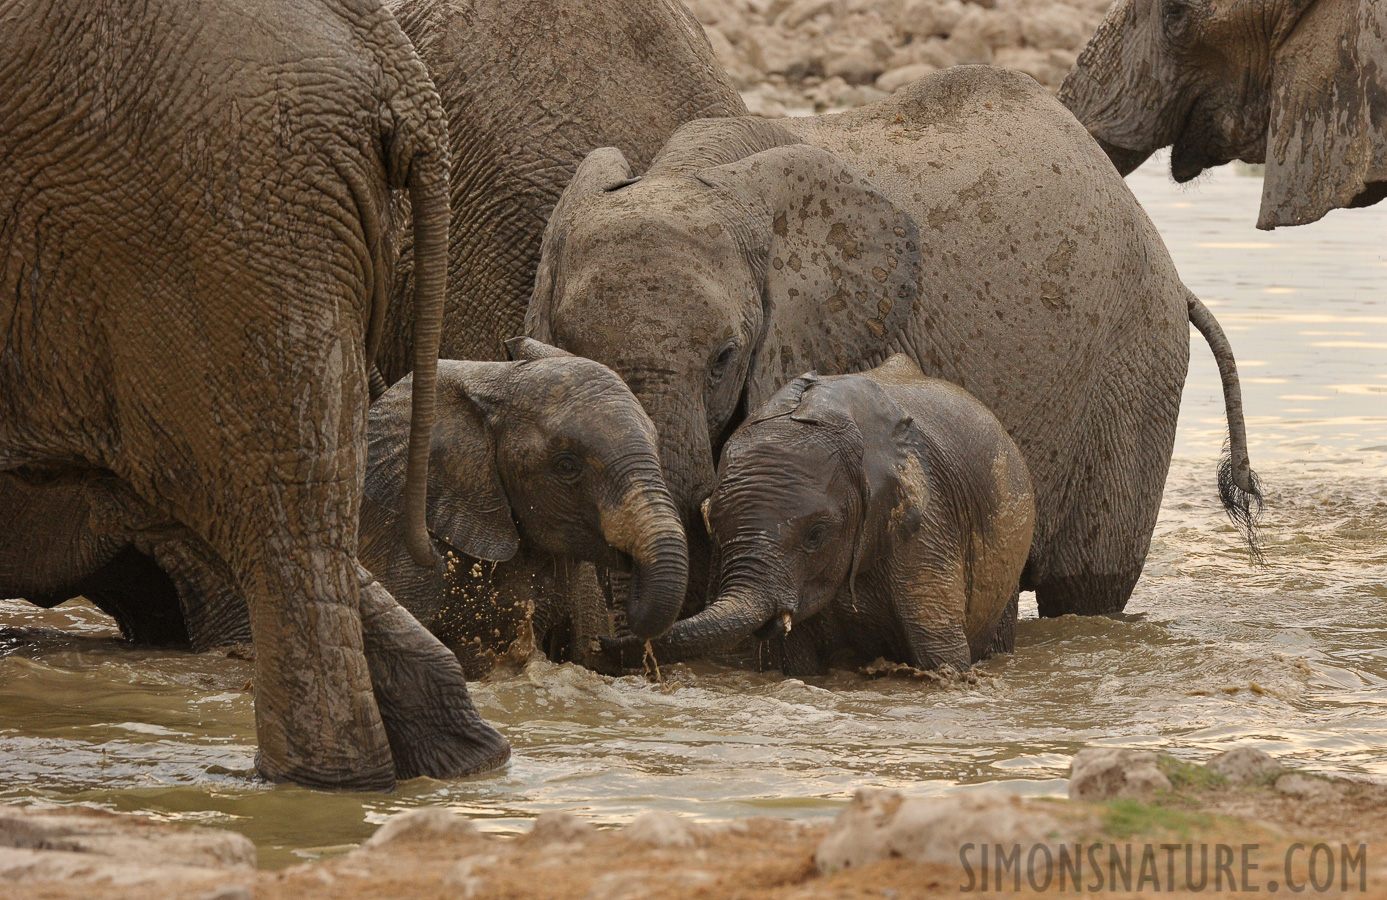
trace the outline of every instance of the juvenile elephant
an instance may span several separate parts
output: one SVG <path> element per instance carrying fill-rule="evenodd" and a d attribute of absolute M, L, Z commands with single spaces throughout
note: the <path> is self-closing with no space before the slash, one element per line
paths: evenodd
<path fill-rule="evenodd" d="M 519 362 L 439 362 L 439 422 L 435 425 L 429 487 L 428 524 L 442 559 L 431 571 L 418 568 L 400 536 L 400 498 L 404 480 L 412 379 L 407 377 L 389 389 L 371 408 L 369 460 L 361 529 L 361 559 L 397 600 L 457 654 L 469 678 L 482 677 L 504 656 L 527 656 L 531 641 L 557 659 L 576 637 L 564 574 L 576 560 L 593 561 L 631 573 L 625 619 L 634 633 L 659 635 L 675 620 L 685 593 L 687 558 L 683 528 L 661 475 L 654 426 L 627 387 L 605 366 L 523 339 L 509 344 Z"/>
<path fill-rule="evenodd" d="M 833 657 L 844 653 L 861 662 L 882 656 L 926 670 L 947 665 L 961 670 L 987 655 L 1013 649 L 1019 579 L 1030 547 L 1035 508 L 1023 457 L 994 416 L 967 392 L 946 382 L 925 378 L 910 359 L 898 354 L 878 368 L 854 375 L 797 378 L 779 391 L 729 438 L 721 458 L 717 485 L 703 509 L 714 544 L 716 600 L 696 616 L 682 620 L 654 645 L 658 657 L 688 658 L 724 648 L 756 632 L 784 640 L 777 648 L 782 668 L 788 675 L 821 674 Z"/>
<path fill-rule="evenodd" d="M 1315 222 L 1332 209 L 1368 206 L 1387 196 L 1387 4 L 1379 0 L 1117 0 L 1066 78 L 1058 95 L 1100 143 L 1124 177 L 1158 149 L 1173 145 L 1170 171 L 1177 182 L 1188 182 L 1206 169 L 1237 159 L 1266 165 L 1258 229 Z"/>
<path fill-rule="evenodd" d="M 691 608 L 704 600 L 696 576 L 707 568 L 707 543 L 698 539 L 698 506 L 711 490 L 715 453 L 734 427 L 799 372 L 856 372 L 903 351 L 927 373 L 965 388 L 996 414 L 1026 457 L 1038 516 L 1022 588 L 1035 590 L 1042 615 L 1121 611 L 1140 575 L 1159 508 L 1187 365 L 1191 322 L 1209 339 L 1224 379 L 1232 458 L 1219 478 L 1224 502 L 1246 520 L 1258 489 L 1248 461 L 1234 361 L 1215 320 L 1181 282 L 1158 234 L 1103 153 L 1070 114 L 1026 75 L 985 67 L 960 67 L 927 77 L 886 100 L 845 114 L 774 122 L 751 118 L 703 120 L 681 128 L 638 181 L 619 150 L 598 150 L 587 157 L 550 219 L 527 321 L 529 335 L 609 365 L 628 383 L 657 426 L 666 481 L 683 514 L 690 544 Z"/>
<path fill-rule="evenodd" d="M 415 298 L 417 392 L 405 517 L 414 555 L 433 562 L 423 515 L 437 342 L 446 270 L 448 154 L 442 107 L 426 70 L 395 21 L 375 0 L 157 0 L 133 5 L 82 0 L 0 0 L 0 322 L 0 472 L 7 492 L 64 491 L 80 518 L 89 487 L 103 502 L 128 503 L 168 533 L 147 536 L 190 551 L 200 571 L 230 582 L 247 603 L 254 640 L 258 769 L 267 778 L 325 787 L 389 789 L 397 777 L 462 775 L 501 764 L 509 747 L 475 714 L 458 661 L 367 576 L 355 560 L 364 462 L 368 366 L 379 343 L 393 258 L 383 237 L 392 217 L 392 191 L 409 189 L 419 270 Z M 104 568 L 109 548 L 48 546 L 71 562 Z"/>
<path fill-rule="evenodd" d="M 539 255 L 541 235 L 554 205 L 585 155 L 596 147 L 617 146 L 643 168 L 679 126 L 696 118 L 747 115 L 746 107 L 716 59 L 699 24 L 680 0 L 385 0 L 432 74 L 447 113 L 452 154 L 448 284 L 440 350 L 445 359 L 505 360 L 503 341 L 521 333 Z M 387 383 L 399 379 L 412 365 L 412 251 L 408 234 L 401 233 L 402 259 L 394 279 L 385 338 L 376 360 Z M 407 232 L 408 218 L 400 218 L 395 228 Z"/>

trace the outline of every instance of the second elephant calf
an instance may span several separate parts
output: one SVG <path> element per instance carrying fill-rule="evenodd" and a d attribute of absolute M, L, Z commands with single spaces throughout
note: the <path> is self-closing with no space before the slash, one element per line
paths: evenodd
<path fill-rule="evenodd" d="M 714 547 L 716 600 L 700 614 L 679 622 L 655 646 L 657 654 L 685 658 L 725 647 L 753 633 L 769 641 L 786 674 L 817 674 L 832 662 L 849 665 L 882 656 L 926 670 L 949 665 L 962 670 L 986 655 L 1012 648 L 1019 579 L 1029 551 L 1035 514 L 1031 485 L 1023 457 L 995 417 L 971 394 L 946 382 L 925 377 L 909 358 L 899 354 L 866 373 L 831 377 L 802 376 L 784 387 L 731 436 L 723 453 L 717 483 L 703 511 Z"/>
<path fill-rule="evenodd" d="M 660 634 L 675 620 L 684 596 L 688 565 L 684 531 L 660 471 L 654 426 L 626 385 L 607 367 L 526 338 L 509 342 L 513 362 L 440 361 L 438 409 L 430 463 L 427 522 L 441 559 L 431 570 L 417 567 L 405 546 L 400 522 L 413 384 L 408 377 L 387 390 L 370 410 L 368 463 L 360 533 L 360 560 L 396 599 L 457 654 L 469 679 L 486 675 L 505 656 L 524 658 L 536 643 L 552 656 L 574 635 L 566 573 L 581 560 L 631 573 L 625 614 L 629 629 L 646 639 Z"/>

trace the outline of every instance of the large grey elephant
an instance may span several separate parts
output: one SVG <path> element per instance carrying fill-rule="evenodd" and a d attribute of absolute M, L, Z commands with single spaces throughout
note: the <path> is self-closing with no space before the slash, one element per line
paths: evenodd
<path fill-rule="evenodd" d="M 509 343 L 514 362 L 438 362 L 438 413 L 432 439 L 426 521 L 438 556 L 432 567 L 420 567 L 409 550 L 402 522 L 413 410 L 412 375 L 391 387 L 370 409 L 366 482 L 361 514 L 359 559 L 386 591 L 456 654 L 468 679 L 484 676 L 503 658 L 527 658 L 532 645 L 557 658 L 587 659 L 576 645 L 609 631 L 607 621 L 586 621 L 570 601 L 564 575 L 581 559 L 632 573 L 625 620 L 634 633 L 659 635 L 675 620 L 684 596 L 687 562 L 683 529 L 660 472 L 653 425 L 628 388 L 606 367 L 521 337 Z M 86 472 L 83 478 L 44 483 L 0 474 L 0 504 L 13 528 L 0 536 L 0 596 L 17 596 L 46 607 L 83 595 L 115 619 L 126 639 L 198 650 L 253 640 L 248 608 L 227 568 L 185 528 L 162 517 L 117 478 Z"/>
<path fill-rule="evenodd" d="M 983 657 L 1013 649 L 1019 579 L 1030 548 L 1035 506 L 1022 455 L 995 417 L 973 397 L 953 384 L 925 377 L 909 358 L 898 355 L 862 374 L 799 377 L 780 390 L 731 435 L 721 457 L 716 487 L 703 510 L 714 544 L 716 600 L 696 616 L 681 620 L 653 646 L 659 658 L 690 658 L 725 648 L 757 632 L 766 638 L 786 675 L 824 674 L 832 661 L 861 664 L 883 656 L 921 669 L 966 668 Z"/>
<path fill-rule="evenodd" d="M 482 677 L 506 656 L 525 658 L 533 645 L 555 658 L 585 658 L 585 647 L 571 645 L 596 637 L 606 623 L 576 622 L 563 575 L 581 560 L 631 572 L 625 620 L 634 634 L 657 635 L 674 623 L 684 597 L 688 566 L 683 528 L 661 474 L 653 424 L 625 385 L 606 367 L 523 338 L 509 344 L 517 362 L 440 361 L 439 415 L 433 440 L 428 519 L 441 559 L 431 571 L 415 565 L 401 536 L 400 505 L 407 457 L 412 377 L 396 383 L 371 407 L 368 469 L 361 530 L 361 560 L 397 600 L 456 653 L 469 677 Z"/>
<path fill-rule="evenodd" d="M 1172 145 L 1171 173 L 1178 182 L 1190 181 L 1206 169 L 1237 159 L 1266 165 L 1258 229 L 1315 222 L 1332 209 L 1368 206 L 1387 196 L 1387 4 L 1379 0 L 1117 0 L 1066 78 L 1059 96 L 1101 144 L 1124 176 L 1157 150 Z"/>
<path fill-rule="evenodd" d="M 246 598 L 254 640 L 258 769 L 266 777 L 325 787 L 389 788 L 397 777 L 461 775 L 499 765 L 509 752 L 505 741 L 475 714 L 457 660 L 367 576 L 355 560 L 366 446 L 367 364 L 378 346 L 393 259 L 383 238 L 393 215 L 392 191 L 409 189 L 419 267 L 415 308 L 416 381 L 433 385 L 446 266 L 448 154 L 442 107 L 425 69 L 393 18 L 373 0 L 157 0 L 133 6 L 81 0 L 0 0 L 0 339 L 0 469 L 8 491 L 75 491 L 79 514 L 87 488 L 168 530 L 148 538 L 178 543 Z M 405 517 L 414 556 L 432 562 L 423 508 L 434 391 L 417 392 Z M 99 568 L 111 564 L 103 548 L 58 547 Z M 66 524 L 57 521 L 37 534 L 60 541 Z"/>
<path fill-rule="evenodd" d="M 588 151 L 614 145 L 643 168 L 680 124 L 702 117 L 746 115 L 746 108 L 715 57 L 696 19 L 676 0 L 386 0 L 433 76 L 447 112 L 452 154 L 450 260 L 441 349 L 445 359 L 505 360 L 503 341 L 522 333 L 543 231 L 555 202 Z M 412 251 L 405 217 L 395 222 L 403 252 L 393 285 L 385 339 L 376 360 L 388 383 L 408 372 L 413 360 Z"/>
<path fill-rule="evenodd" d="M 1024 453 L 1034 486 L 1038 520 L 1022 588 L 1035 590 L 1043 616 L 1122 610 L 1142 570 L 1171 454 L 1193 323 L 1209 338 L 1224 380 L 1232 453 L 1219 484 L 1227 505 L 1246 520 L 1258 489 L 1248 462 L 1234 358 L 1211 314 L 1182 284 L 1155 228 L 1099 148 L 1067 111 L 1026 75 L 986 67 L 961 67 L 927 77 L 887 100 L 845 114 L 772 122 L 748 117 L 698 121 L 680 129 L 638 181 L 618 149 L 597 150 L 586 159 L 550 219 L 527 321 L 529 335 L 609 365 L 629 384 L 656 423 L 667 483 L 685 518 L 690 545 L 691 607 L 702 603 L 697 576 L 708 563 L 698 508 L 713 486 L 713 461 L 730 430 L 799 372 L 848 373 L 903 351 L 927 373 L 963 387 L 992 409 Z"/>

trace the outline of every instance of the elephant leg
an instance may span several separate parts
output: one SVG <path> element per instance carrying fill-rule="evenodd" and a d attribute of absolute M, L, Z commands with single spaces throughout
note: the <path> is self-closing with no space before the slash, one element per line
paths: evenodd
<path fill-rule="evenodd" d="M 226 564 L 203 542 L 190 535 L 185 539 L 159 541 L 150 548 L 151 554 L 176 587 L 179 605 L 191 648 L 200 652 L 213 647 L 252 642 L 248 605 Z"/>
<path fill-rule="evenodd" d="M 1019 590 L 1014 592 L 989 643 L 978 658 L 982 659 L 1014 652 L 1015 646 L 1015 633 L 1019 615 Z"/>
<path fill-rule="evenodd" d="M 1137 348 L 1119 349 L 1115 358 L 1124 360 L 1087 393 L 1100 399 L 1085 417 L 1086 425 L 1073 441 L 1074 456 L 1069 462 L 1070 479 L 1060 503 L 1041 504 L 1038 491 L 1036 536 L 1028 566 L 1040 616 L 1113 614 L 1123 610 L 1141 574 L 1157 519 L 1171 456 L 1188 353 L 1188 324 L 1181 323 L 1179 351 L 1163 359 L 1146 349 L 1147 365 L 1131 365 L 1132 360 L 1144 358 Z M 1159 335 L 1150 340 L 1160 346 Z"/>
<path fill-rule="evenodd" d="M 376 701 L 393 754 L 397 778 L 406 779 L 421 776 L 440 778 L 458 777 L 492 769 L 504 763 L 511 752 L 508 742 L 478 715 L 468 693 L 462 667 L 455 655 L 408 613 L 366 570 L 358 565 L 364 645 Z"/>

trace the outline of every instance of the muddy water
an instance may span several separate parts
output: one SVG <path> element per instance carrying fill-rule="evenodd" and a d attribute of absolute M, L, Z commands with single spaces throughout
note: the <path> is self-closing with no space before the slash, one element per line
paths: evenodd
<path fill-rule="evenodd" d="M 514 742 L 514 760 L 504 772 L 453 783 L 417 781 L 390 795 L 328 795 L 256 783 L 250 776 L 254 752 L 249 663 L 221 656 L 135 651 L 121 645 L 101 613 L 74 603 L 51 612 L 0 600 L 0 770 L 0 799 L 92 804 L 233 828 L 255 839 L 268 866 L 336 850 L 365 837 L 389 812 L 423 803 L 453 806 L 509 831 L 545 809 L 569 809 L 610 824 L 654 805 L 710 819 L 744 815 L 825 816 L 861 785 L 891 786 L 925 794 L 993 780 L 1030 794 L 1061 791 L 1069 755 L 1085 744 L 1158 747 L 1195 759 L 1244 743 L 1323 769 L 1387 778 L 1387 211 L 1336 212 L 1318 225 L 1266 234 L 1253 230 L 1260 181 L 1227 169 L 1192 189 L 1180 189 L 1151 164 L 1129 180 L 1167 239 L 1186 281 L 1222 319 L 1242 364 L 1254 463 L 1267 485 L 1266 568 L 1252 569 L 1216 505 L 1213 467 L 1225 431 L 1215 367 L 1196 339 L 1172 472 L 1145 576 L 1124 616 L 1037 621 L 1033 601 L 1024 608 L 1014 656 L 985 663 L 971 681 L 941 686 L 840 676 L 816 683 L 719 669 L 674 667 L 664 687 L 539 663 L 518 678 L 475 686 L 480 709 Z"/>

